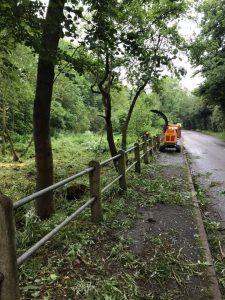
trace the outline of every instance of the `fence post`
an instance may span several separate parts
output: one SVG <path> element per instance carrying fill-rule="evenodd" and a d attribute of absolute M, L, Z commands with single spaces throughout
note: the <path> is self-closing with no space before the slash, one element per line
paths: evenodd
<path fill-rule="evenodd" d="M 153 155 L 155 151 L 155 136 L 153 136 L 152 139 L 152 145 Z"/>
<path fill-rule="evenodd" d="M 154 153 L 157 149 L 157 136 L 154 136 L 153 139 L 153 147 Z"/>
<path fill-rule="evenodd" d="M 92 203 L 91 208 L 92 221 L 96 223 L 98 223 L 102 221 L 103 220 L 103 216 L 101 198 L 101 189 L 100 172 L 100 168 L 101 170 L 100 163 L 97 161 L 93 160 L 89 162 L 89 167 L 93 167 L 95 169 L 89 173 L 90 194 L 91 197 L 95 197 L 95 201 Z"/>
<path fill-rule="evenodd" d="M 150 147 L 149 152 L 149 154 L 152 158 L 153 154 L 153 141 L 152 136 L 148 141 L 149 147 Z"/>
<path fill-rule="evenodd" d="M 20 298 L 19 293 L 17 269 L 16 251 L 15 242 L 15 223 L 13 205 L 12 200 L 2 194 L 0 194 L 0 246 L 0 300 L 17 300 Z"/>
<path fill-rule="evenodd" d="M 127 190 L 126 175 L 126 155 L 124 150 L 119 150 L 118 153 L 119 154 L 121 155 L 118 161 L 118 171 L 119 175 L 123 175 L 122 176 L 119 180 L 119 185 L 121 189 L 126 190 Z"/>
<path fill-rule="evenodd" d="M 159 133 L 157 136 L 157 149 L 159 149 L 161 140 L 161 135 Z"/>
<path fill-rule="evenodd" d="M 144 157 L 144 162 L 145 164 L 149 164 L 148 148 L 148 142 L 146 141 L 144 141 L 143 148 L 144 155 L 143 159 Z"/>
<path fill-rule="evenodd" d="M 140 147 L 139 143 L 135 143 L 134 146 L 135 147 L 134 150 L 136 164 L 135 165 L 135 172 L 140 173 L 141 173 L 141 168 L 140 153 Z"/>

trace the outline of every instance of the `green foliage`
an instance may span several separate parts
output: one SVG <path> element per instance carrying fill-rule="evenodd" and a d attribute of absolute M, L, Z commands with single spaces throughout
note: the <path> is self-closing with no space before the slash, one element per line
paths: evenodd
<path fill-rule="evenodd" d="M 115 131 L 115 132 L 120 133 L 121 131 L 121 127 L 126 117 L 129 106 L 129 92 L 130 92 L 127 87 L 124 86 L 119 89 L 112 89 L 112 117 L 113 127 Z"/>
<path fill-rule="evenodd" d="M 35 86 L 37 62 L 36 57 L 28 48 L 22 45 L 17 45 L 16 49 L 6 56 L 10 60 L 10 64 L 4 66 L 0 74 L 0 103 L 1 107 L 0 114 L 0 119 L 2 116 L 2 108 L 4 104 L 7 111 L 7 129 L 21 135 L 32 132 L 32 125 L 33 103 Z M 91 83 L 87 75 L 83 76 L 74 71 L 70 71 L 70 77 L 59 68 L 56 71 L 56 80 L 54 86 L 51 116 L 51 120 L 52 132 L 55 133 L 60 130 L 76 132 L 83 132 L 90 129 L 97 131 L 102 127 L 102 120 L 97 116 L 99 112 L 99 103 L 91 93 L 90 88 Z M 0 129 L 1 131 L 2 122 L 0 122 Z M 10 80 L 10 86 L 8 83 Z"/>
<path fill-rule="evenodd" d="M 79 134 L 65 133 L 57 133 L 52 139 L 52 144 L 54 160 L 55 181 L 59 181 L 79 172 L 88 166 L 88 162 L 93 159 L 102 160 L 109 156 L 108 151 L 108 147 L 105 135 L 94 134 L 89 131 Z M 34 145 L 32 143 L 26 154 L 21 157 L 19 162 L 11 162 L 11 156 L 8 155 L 0 157 L 0 165 L 2 170 L 5 170 L 0 174 L 1 186 L 1 192 L 5 194 L 13 199 L 17 200 L 26 196 L 34 192 L 35 190 L 35 176 Z M 14 134 L 12 137 L 19 156 L 24 153 L 33 135 L 24 135 L 22 136 Z M 132 142 L 136 141 L 135 138 Z"/>
<path fill-rule="evenodd" d="M 83 77 L 74 72 L 73 71 L 74 81 L 62 74 L 58 76 L 54 86 L 53 98 L 51 116 L 51 123 L 54 129 L 60 129 L 69 130 L 75 132 L 83 132 L 89 129 L 90 125 L 89 116 L 89 110 L 87 106 L 85 106 L 86 99 L 88 98 L 88 92 L 89 82 Z"/>
<path fill-rule="evenodd" d="M 199 10 L 202 15 L 201 27 L 201 31 L 195 42 L 191 45 L 192 57 L 193 61 L 197 66 L 201 66 L 201 72 L 205 80 L 199 88 L 199 93 L 202 95 L 212 103 L 220 105 L 223 111 L 225 111 L 225 88 L 224 90 L 225 84 L 224 67 L 225 57 L 224 44 L 225 28 L 224 24 L 225 2 L 222 0 L 204 0 L 199 6 Z"/>
<path fill-rule="evenodd" d="M 165 113 L 170 123 L 175 122 L 182 123 L 182 126 L 187 129 L 203 129 L 210 128 L 211 124 L 210 118 L 211 114 L 211 110 L 203 100 L 203 99 L 193 94 L 186 90 L 181 87 L 178 80 L 170 77 L 166 77 L 161 80 L 154 83 L 154 91 L 151 96 L 153 98 L 158 100 L 158 106 L 154 107 Z M 159 118 L 154 116 L 153 120 Z M 161 125 L 164 125 L 163 121 L 161 120 Z M 153 123 L 153 125 L 157 126 L 157 123 Z"/>
<path fill-rule="evenodd" d="M 1 35 L 0 44 L 0 48 L 7 52 L 10 44 L 10 48 L 17 43 L 21 43 L 22 42 L 31 47 L 37 50 L 39 45 L 40 39 L 40 31 L 41 21 L 43 17 L 45 9 L 45 6 L 42 1 L 38 0 L 34 1 L 21 0 L 2 0 L 0 4 L 0 16 L 1 14 L 0 23 L 0 37 Z"/>
<path fill-rule="evenodd" d="M 158 99 L 157 99 L 151 94 L 147 94 L 143 93 L 140 97 L 140 98 L 134 110 L 128 129 L 128 135 L 131 134 L 140 137 L 142 136 L 144 132 L 148 131 L 149 133 L 153 135 L 157 132 L 155 128 L 157 128 L 158 124 L 154 123 L 154 119 L 150 111 L 151 109 L 156 108 L 160 105 Z"/>
<path fill-rule="evenodd" d="M 225 121 L 224 114 L 219 105 L 215 105 L 213 108 L 212 114 L 211 117 L 211 129 L 214 131 L 224 131 L 225 129 Z"/>
<path fill-rule="evenodd" d="M 22 45 L 18 45 L 11 53 L 6 56 L 10 63 L 11 64 L 6 64 L 0 73 L 0 103 L 1 107 L 0 116 L 2 119 L 2 110 L 4 105 L 7 111 L 6 120 L 6 125 L 9 130 L 22 134 L 30 133 L 32 128 L 31 124 L 32 120 L 32 111 L 34 91 L 34 85 L 36 72 L 34 67 L 35 63 L 35 59 L 30 50 Z"/>
<path fill-rule="evenodd" d="M 109 55 L 114 77 L 119 88 L 112 91 L 113 110 L 112 119 L 115 132 L 120 132 L 130 104 L 130 91 L 119 83 L 120 70 L 118 66 L 126 66 L 130 81 L 136 84 L 148 74 L 152 74 L 154 64 L 161 73 L 161 66 L 165 65 L 169 66 L 169 61 L 176 56 L 176 48 L 181 42 L 174 25 L 167 28 L 167 23 L 177 19 L 186 10 L 186 1 L 175 2 L 155 1 L 150 4 L 140 0 L 135 0 L 130 3 L 115 0 L 106 2 L 100 5 L 94 1 L 85 1 L 77 6 L 75 2 L 65 6 L 65 13 L 64 32 L 68 39 L 61 42 L 57 63 L 51 113 L 51 119 L 52 135 L 56 134 L 60 131 L 83 132 L 87 130 L 100 131 L 104 130 L 104 119 L 98 116 L 103 110 L 100 96 L 90 92 L 90 87 L 94 80 L 99 79 L 104 72 L 105 54 Z M 12 2 L 14 1 L 3 1 L 0 6 L 2 13 L 2 26 L 1 35 L 5 38 L 9 37 L 6 46 L 10 46 L 11 52 L 2 47 L 0 55 L 0 62 L 4 67 L 0 76 L 1 81 L 0 86 L 1 100 L 7 108 L 7 128 L 18 134 L 26 134 L 32 132 L 32 112 L 36 77 L 37 59 L 30 50 L 17 42 L 22 42 L 38 53 L 40 41 L 40 30 L 41 20 L 44 16 L 45 6 L 42 5 L 42 1 L 34 1 L 27 6 L 27 1 Z M 148 114 L 140 115 L 146 111 L 143 103 L 136 111 L 137 115 L 133 118 L 130 133 L 138 136 L 144 131 L 149 129 Z M 157 53 L 156 41 L 160 35 L 162 39 L 162 49 Z M 131 70 L 135 64 L 137 68 L 131 81 Z M 18 25 L 13 35 L 13 29 L 17 17 Z M 145 121 L 142 126 L 138 125 L 143 118 Z M 12 86 L 8 87 L 8 81 L 12 82 Z M 26 21 L 22 22 L 23 16 L 26 16 Z M 83 4 L 89 4 L 84 10 Z M 82 23 L 83 32 L 79 27 Z"/>
<path fill-rule="evenodd" d="M 142 1 L 135 1 L 131 4 L 130 9 L 137 13 L 131 14 L 130 21 L 131 25 L 130 26 L 131 30 L 127 34 L 127 38 L 131 42 L 126 44 L 127 52 L 127 61 L 126 65 L 128 70 L 128 79 L 133 86 L 139 87 L 147 80 L 150 84 L 156 78 L 161 77 L 164 70 L 174 71 L 177 73 L 173 65 L 173 60 L 177 57 L 178 49 L 182 47 L 183 41 L 177 30 L 176 25 L 180 16 L 184 13 L 187 8 L 187 1 L 174 2 L 168 1 L 153 1 L 151 3 L 142 3 Z"/>

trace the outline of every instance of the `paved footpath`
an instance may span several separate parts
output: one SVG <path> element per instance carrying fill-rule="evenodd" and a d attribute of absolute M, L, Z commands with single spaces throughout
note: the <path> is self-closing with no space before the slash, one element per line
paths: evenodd
<path fill-rule="evenodd" d="M 146 236 L 156 237 L 169 236 L 169 247 L 173 247 L 174 251 L 178 251 L 185 261 L 189 261 L 189 263 L 198 265 L 199 262 L 204 262 L 206 266 L 203 272 L 197 271 L 194 276 L 190 276 L 186 283 L 182 282 L 175 276 L 168 285 L 168 291 L 175 289 L 179 290 L 178 296 L 173 299 L 205 300 L 210 299 L 214 299 L 218 300 L 222 299 L 219 289 L 205 232 L 200 212 L 196 198 L 191 176 L 185 153 L 177 153 L 170 151 L 171 152 L 160 153 L 155 163 L 159 164 L 158 169 L 150 170 L 149 177 L 150 181 L 154 181 L 155 178 L 164 178 L 167 185 L 168 194 L 165 193 L 164 198 L 160 200 L 154 205 L 149 207 L 145 205 L 140 207 L 138 212 L 140 216 L 136 223 L 128 234 L 133 242 L 133 251 L 138 255 L 144 255 L 146 248 L 151 245 L 146 244 Z M 165 245 L 165 255 L 169 255 L 169 248 Z M 173 193 L 173 189 L 180 194 L 180 198 Z M 152 197 L 157 197 L 157 191 L 153 191 Z"/>

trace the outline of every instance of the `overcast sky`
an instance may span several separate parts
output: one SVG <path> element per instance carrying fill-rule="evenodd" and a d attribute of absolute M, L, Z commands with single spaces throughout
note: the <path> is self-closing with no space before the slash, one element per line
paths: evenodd
<path fill-rule="evenodd" d="M 181 81 L 181 85 L 191 91 L 192 90 L 196 88 L 203 80 L 200 74 L 193 76 L 196 70 L 190 63 L 187 56 L 184 54 L 181 62 L 178 62 L 178 64 L 185 68 L 187 72 L 187 75 L 183 77 Z M 195 36 L 200 32 L 200 30 L 198 26 L 196 21 L 190 20 L 184 20 L 179 22 L 179 32 L 187 39 L 193 38 Z"/>
<path fill-rule="evenodd" d="M 185 66 L 187 71 L 187 75 L 181 79 L 181 85 L 191 91 L 194 89 L 199 86 L 199 85 L 203 80 L 203 79 L 200 74 L 198 74 L 193 77 L 193 73 L 195 72 L 195 69 L 191 67 L 191 66 L 188 62 L 186 66 Z"/>

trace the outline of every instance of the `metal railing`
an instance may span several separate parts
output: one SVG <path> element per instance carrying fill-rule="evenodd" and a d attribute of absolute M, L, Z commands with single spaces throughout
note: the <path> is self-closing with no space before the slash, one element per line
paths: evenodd
<path fill-rule="evenodd" d="M 70 177 L 48 187 L 30 195 L 15 202 L 14 202 L 13 206 L 15 210 L 16 209 L 28 203 L 33 200 L 38 198 L 43 195 L 64 185 L 84 175 L 89 173 L 89 172 L 93 171 L 93 168 L 88 168 Z"/>
<path fill-rule="evenodd" d="M 0 236 L 3 237 L 3 243 L 0 243 L 0 282 L 0 294 L 3 298 L 1 299 L 18 299 L 18 284 L 17 267 L 23 263 L 42 246 L 48 241 L 60 230 L 84 211 L 87 207 L 91 206 L 91 213 L 92 221 L 98 223 L 103 219 L 102 202 L 101 200 L 102 194 L 112 187 L 117 182 L 119 182 L 119 187 L 123 190 L 127 189 L 126 173 L 134 167 L 136 173 L 141 173 L 141 160 L 143 159 L 145 164 L 149 163 L 149 158 L 157 148 L 159 141 L 158 136 L 140 143 L 135 143 L 134 146 L 125 151 L 120 150 L 117 155 L 101 162 L 95 161 L 91 161 L 88 168 L 76 174 L 35 193 L 13 203 L 12 200 L 4 196 L 5 195 L 0 196 L 0 217 L 3 225 L 0 229 Z M 13 211 L 51 191 L 63 186 L 68 183 L 87 174 L 89 175 L 90 198 L 85 203 L 47 234 L 37 242 L 24 253 L 16 259 L 16 249 L 12 249 L 15 244 L 14 236 L 15 236 L 14 216 Z M 116 163 L 116 167 L 118 174 L 109 184 L 102 188 L 100 179 L 101 175 L 101 169 L 111 162 Z M 134 150 L 134 161 L 127 167 L 126 163 L 128 154 L 132 153 Z M 5 275 L 6 273 L 15 268 L 12 279 Z M 2 266 L 7 260 L 7 266 L 3 267 Z M 10 230 L 6 231 L 8 227 Z M 11 218 L 7 217 L 11 215 Z M 10 290 L 7 288 L 10 286 Z"/>

